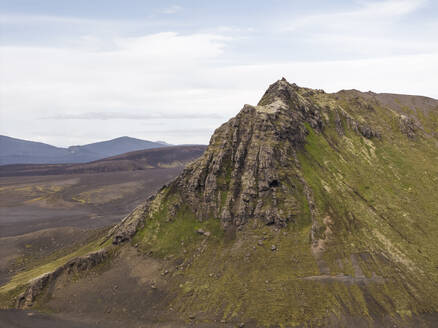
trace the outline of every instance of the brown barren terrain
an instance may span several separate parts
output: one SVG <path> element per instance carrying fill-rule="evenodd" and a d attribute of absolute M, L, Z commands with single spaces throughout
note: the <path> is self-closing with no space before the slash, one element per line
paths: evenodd
<path fill-rule="evenodd" d="M 118 222 L 134 208 L 160 187 L 178 175 L 186 164 L 200 156 L 204 152 L 205 146 L 177 146 L 133 152 L 86 164 L 18 165 L 0 166 L 0 284 L 7 282 L 12 275 L 35 266 L 51 257 L 56 257 L 69 252 L 73 248 L 81 245 L 105 231 L 110 226 Z M 1 320 L 15 316 L 16 312 L 0 312 L 0 327 L 4 324 Z M 41 319 L 41 327 L 46 319 Z"/>

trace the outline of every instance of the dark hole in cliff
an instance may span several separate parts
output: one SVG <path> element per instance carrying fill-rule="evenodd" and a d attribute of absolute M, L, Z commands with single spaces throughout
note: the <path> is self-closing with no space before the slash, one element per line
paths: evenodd
<path fill-rule="evenodd" d="M 273 180 L 269 183 L 269 187 L 278 187 L 279 185 L 279 181 L 277 180 Z"/>

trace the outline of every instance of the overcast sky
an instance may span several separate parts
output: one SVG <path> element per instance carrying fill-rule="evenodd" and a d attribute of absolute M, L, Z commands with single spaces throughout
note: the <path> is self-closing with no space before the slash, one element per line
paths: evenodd
<path fill-rule="evenodd" d="M 418 94 L 438 98 L 438 0 L 417 0 L 345 1 L 341 0 L 273 1 L 240 0 L 203 1 L 87 0 L 0 0 L 0 134 L 63 146 L 88 143 L 126 135 L 149 140 L 164 140 L 170 143 L 207 143 L 214 129 L 237 113 L 245 103 L 256 104 L 269 84 L 283 77 L 302 86 L 324 89 L 329 92 L 353 88 L 366 91 Z"/>

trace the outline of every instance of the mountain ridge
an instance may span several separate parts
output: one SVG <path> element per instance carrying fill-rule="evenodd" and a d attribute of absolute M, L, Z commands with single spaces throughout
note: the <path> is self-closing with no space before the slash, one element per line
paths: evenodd
<path fill-rule="evenodd" d="M 70 163 L 83 163 L 138 150 L 162 147 L 171 146 L 168 144 L 163 144 L 163 142 L 155 142 L 133 138 L 125 136 L 104 141 L 97 142 L 83 145 L 64 147 L 56 147 L 48 144 L 14 138 L 2 135 L 0 138 L 0 147 L 1 151 L 0 158 L 0 165 L 13 164 L 47 164 Z"/>
<path fill-rule="evenodd" d="M 188 145 L 186 146 L 170 146 L 134 151 L 86 163 L 64 164 L 12 164 L 0 166 L 0 177 L 17 176 L 49 175 L 76 174 L 129 171 L 144 170 L 154 168 L 167 168 L 181 166 L 200 156 L 207 146 L 201 145 Z"/>
<path fill-rule="evenodd" d="M 0 296 L 10 292 L 8 300 L 23 308 L 36 307 L 81 313 L 85 311 L 96 318 L 111 306 L 109 318 L 125 320 L 133 325 L 143 323 L 142 313 L 153 322 L 177 322 L 199 326 L 219 326 L 226 324 L 254 327 L 418 327 L 434 327 L 438 322 L 438 249 L 435 242 L 438 237 L 438 204 L 435 191 L 438 187 L 438 125 L 438 111 L 418 99 L 408 106 L 402 99 L 383 101 L 355 91 L 344 91 L 334 94 L 296 86 L 283 79 L 271 85 L 256 106 L 245 105 L 239 113 L 215 131 L 206 150 L 200 159 L 186 167 L 180 176 L 163 187 L 107 233 L 81 253 L 77 252 L 63 262 L 62 271 L 51 270 L 43 279 L 29 283 L 30 272 L 13 278 L 10 283 L 0 288 Z M 111 290 L 114 283 L 125 298 L 105 298 L 96 306 L 97 291 L 84 279 L 72 285 L 68 277 L 84 274 L 79 267 L 92 272 L 94 257 L 103 249 L 113 256 L 102 274 L 89 276 L 93 284 Z M 120 278 L 120 272 L 134 278 L 129 281 Z M 93 309 L 85 309 L 92 299 Z M 129 305 L 129 315 L 122 311 Z"/>

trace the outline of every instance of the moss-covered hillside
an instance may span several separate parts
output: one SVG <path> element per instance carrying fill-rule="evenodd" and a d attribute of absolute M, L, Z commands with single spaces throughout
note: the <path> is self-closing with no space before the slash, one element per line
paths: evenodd
<path fill-rule="evenodd" d="M 166 321 L 170 312 L 173 320 L 190 322 L 195 325 L 234 324 L 250 326 L 311 327 L 382 327 L 434 327 L 438 305 L 438 101 L 429 98 L 343 91 L 333 94 L 299 87 L 283 79 L 271 85 L 257 106 L 246 105 L 239 114 L 216 130 L 204 155 L 112 230 L 102 244 L 112 241 L 114 249 L 135 248 L 140 262 L 145 257 L 160 262 L 162 283 L 143 285 L 139 282 L 139 288 L 158 288 L 162 293 L 157 303 L 158 309 L 149 319 Z M 0 292 L 14 290 L 3 286 Z M 49 304 L 41 308 L 51 309 Z"/>

